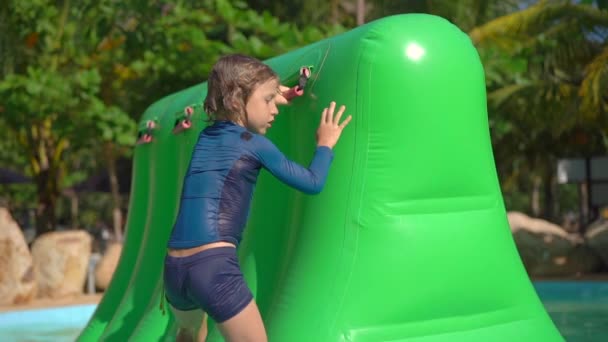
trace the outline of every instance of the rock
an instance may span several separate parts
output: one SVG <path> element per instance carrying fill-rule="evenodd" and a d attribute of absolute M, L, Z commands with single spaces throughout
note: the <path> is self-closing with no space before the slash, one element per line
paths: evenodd
<path fill-rule="evenodd" d="M 95 283 L 97 288 L 103 290 L 107 289 L 118 263 L 122 250 L 122 243 L 111 243 L 107 248 L 103 256 L 97 265 L 95 271 Z"/>
<path fill-rule="evenodd" d="M 601 269 L 601 260 L 585 243 L 583 237 L 575 233 L 569 233 L 559 226 L 545 220 L 532 218 L 520 212 L 508 212 L 508 218 L 519 253 L 528 272 L 532 276 L 567 276 L 593 272 Z"/>
<path fill-rule="evenodd" d="M 7 209 L 0 207 L 0 305 L 6 305 L 26 303 L 36 297 L 37 289 L 34 273 L 32 257 L 30 253 L 22 231 L 16 222 L 15 222 Z"/>
<path fill-rule="evenodd" d="M 40 236 L 34 241 L 32 248 L 32 254 L 34 261 L 36 277 L 38 283 L 39 297 L 45 297 L 58 298 L 70 295 L 79 294 L 83 293 L 89 259 L 91 254 L 92 238 L 86 231 L 80 230 L 71 230 L 47 233 Z"/>
<path fill-rule="evenodd" d="M 602 218 L 593 223 L 586 229 L 585 238 L 589 246 L 603 261 L 604 265 L 608 267 L 608 220 Z"/>

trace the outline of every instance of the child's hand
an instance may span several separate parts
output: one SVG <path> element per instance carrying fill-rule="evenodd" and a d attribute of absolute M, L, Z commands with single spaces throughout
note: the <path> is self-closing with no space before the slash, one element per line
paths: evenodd
<path fill-rule="evenodd" d="M 275 98 L 275 103 L 278 105 L 284 105 L 289 104 L 289 101 L 282 95 L 285 94 L 288 90 L 289 92 L 290 88 L 283 85 L 279 85 L 278 93 Z"/>
<path fill-rule="evenodd" d="M 330 148 L 333 148 L 339 139 L 344 127 L 346 127 L 353 117 L 350 115 L 340 124 L 340 120 L 346 108 L 343 104 L 334 116 L 334 112 L 336 104 L 333 100 L 328 107 L 330 108 L 324 108 L 321 117 L 321 121 L 317 133 L 317 146 L 326 146 Z"/>

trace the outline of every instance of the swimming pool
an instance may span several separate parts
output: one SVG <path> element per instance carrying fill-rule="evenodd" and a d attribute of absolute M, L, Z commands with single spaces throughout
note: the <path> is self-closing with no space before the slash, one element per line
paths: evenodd
<path fill-rule="evenodd" d="M 70 342 L 75 341 L 81 331 L 92 315 L 96 307 L 96 303 L 95 304 L 82 305 L 61 307 L 46 309 L 28 310 L 0 313 L 0 339 L 4 342 Z"/>
<path fill-rule="evenodd" d="M 535 288 L 545 307 L 564 338 L 569 342 L 603 342 L 608 341 L 608 282 L 591 281 L 587 282 L 575 281 L 567 282 L 545 281 L 539 281 L 534 283 Z"/>
<path fill-rule="evenodd" d="M 574 282 L 539 281 L 534 283 L 536 290 L 557 327 L 568 342 L 603 342 L 608 341 L 608 282 Z M 20 342 L 70 342 L 74 341 L 93 313 L 96 308 L 95 304 L 84 305 L 38 310 L 31 310 L 0 313 L 0 331 L 1 341 Z"/>

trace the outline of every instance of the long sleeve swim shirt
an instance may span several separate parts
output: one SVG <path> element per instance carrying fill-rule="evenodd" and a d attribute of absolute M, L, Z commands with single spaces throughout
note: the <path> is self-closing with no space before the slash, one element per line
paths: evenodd
<path fill-rule="evenodd" d="M 262 135 L 252 133 L 245 128 L 230 121 L 218 121 L 202 131 L 192 153 L 192 157 L 184 180 L 179 210 L 168 244 L 169 248 L 179 249 L 190 248 L 213 242 L 224 241 L 239 245 L 247 220 L 254 190 L 260 170 L 264 168 L 281 181 L 290 186 L 305 193 L 312 194 L 319 193 L 324 186 L 333 157 L 333 151 L 327 146 L 317 146 L 312 160 L 308 168 L 290 160 L 268 139 Z"/>

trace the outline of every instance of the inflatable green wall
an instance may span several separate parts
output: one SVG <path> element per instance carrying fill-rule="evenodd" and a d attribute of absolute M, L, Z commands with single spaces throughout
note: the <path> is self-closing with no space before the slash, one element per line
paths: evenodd
<path fill-rule="evenodd" d="M 307 165 L 315 148 L 315 133 L 322 109 L 332 100 L 346 105 L 353 119 L 338 143 L 326 186 L 321 195 L 311 196 L 293 191 L 263 170 L 257 185 L 250 220 L 240 252 L 243 270 L 262 312 L 270 341 L 563 341 L 540 302 L 521 262 L 509 228 L 494 163 L 488 127 L 484 73 L 479 57 L 468 36 L 444 19 L 428 15 L 412 14 L 388 17 L 267 61 L 280 74 L 283 84 L 294 86 L 301 66 L 312 66 L 313 72 L 304 94 L 282 110 L 269 136 L 290 158 Z M 155 122 L 150 142 L 138 145 L 135 151 L 133 179 L 125 248 L 112 281 L 90 322 L 80 336 L 79 341 L 145 341 L 172 340 L 175 328 L 172 316 L 158 309 L 162 296 L 162 266 L 168 237 L 177 211 L 183 178 L 196 138 L 205 124 L 201 106 L 206 92 L 205 83 L 161 99 L 144 112 L 140 129 L 145 134 L 147 121 Z M 193 106 L 193 127 L 177 134 L 172 131 L 187 106 Z M 222 341 L 212 325 L 209 340 Z"/>

